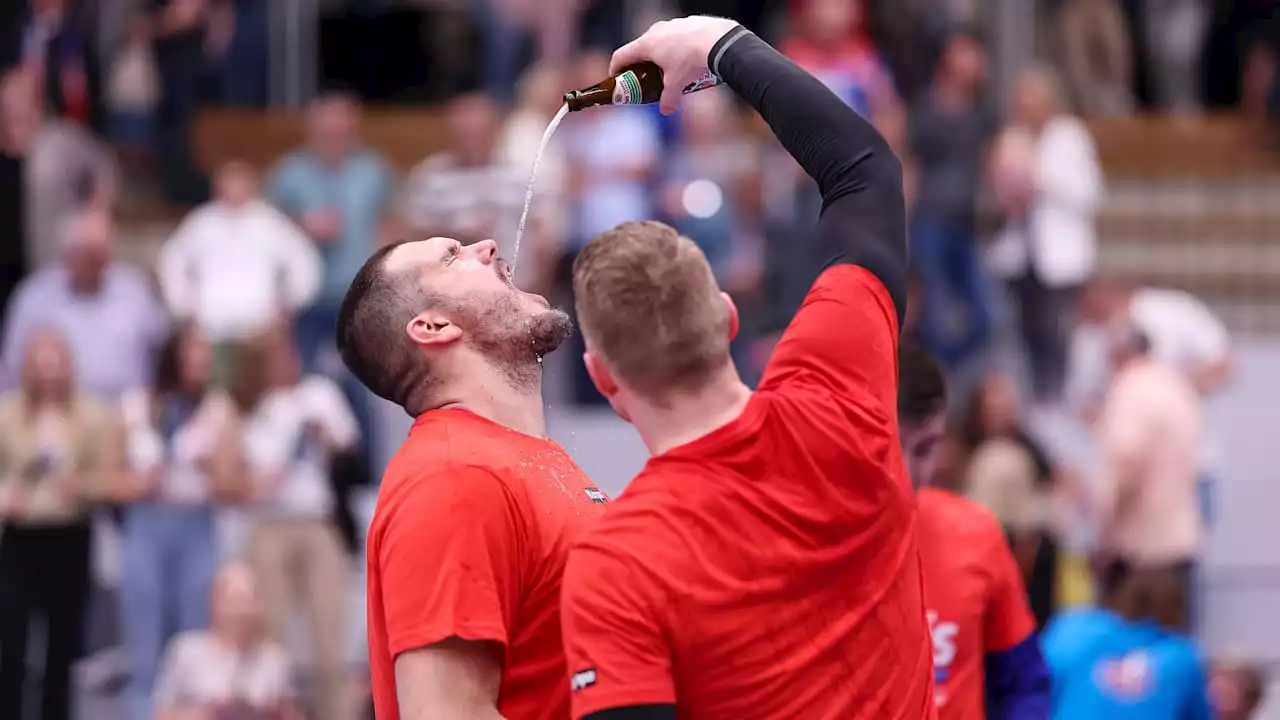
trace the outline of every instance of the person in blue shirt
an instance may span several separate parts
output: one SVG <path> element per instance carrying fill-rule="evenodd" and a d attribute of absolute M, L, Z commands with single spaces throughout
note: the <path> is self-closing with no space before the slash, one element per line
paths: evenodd
<path fill-rule="evenodd" d="M 1053 678 L 1053 718 L 1103 720 L 1207 720 L 1213 717 L 1203 659 L 1195 643 L 1171 628 L 1179 628 L 1186 613 L 1187 597 L 1176 572 L 1168 569 L 1134 569 L 1120 562 L 1109 571 L 1114 575 L 1104 585 L 1110 589 L 1105 608 L 1087 608 L 1063 613 L 1048 626 L 1042 638 L 1042 651 Z"/>

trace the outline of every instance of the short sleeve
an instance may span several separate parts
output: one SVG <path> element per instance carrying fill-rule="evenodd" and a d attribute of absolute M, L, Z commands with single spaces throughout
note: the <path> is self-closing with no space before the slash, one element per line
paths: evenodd
<path fill-rule="evenodd" d="M 337 384 L 323 376 L 316 376 L 307 383 L 310 402 L 310 411 L 323 426 L 335 444 L 342 448 L 350 448 L 360 440 L 360 429 L 351 407 Z"/>
<path fill-rule="evenodd" d="M 452 637 L 491 642 L 507 648 L 522 587 L 522 575 L 526 538 L 518 505 L 509 487 L 490 471 L 469 467 L 415 479 L 387 504 L 375 528 L 376 558 L 381 585 L 381 600 L 390 651 L 393 656 Z"/>
<path fill-rule="evenodd" d="M 883 283 L 868 270 L 856 265 L 841 263 L 828 268 L 819 276 L 773 352 L 759 385 L 761 391 L 788 391 L 799 388 L 833 394 L 854 405 L 872 409 L 877 416 L 891 419 L 896 405 L 898 328 L 894 305 Z"/>
<path fill-rule="evenodd" d="M 190 698 L 187 658 L 191 649 L 191 637 L 184 634 L 175 637 L 169 644 L 165 651 L 153 690 L 153 704 L 159 710 L 178 707 Z"/>
<path fill-rule="evenodd" d="M 573 717 L 579 719 L 603 710 L 643 705 L 665 705 L 675 703 L 675 687 L 665 625 L 652 598 L 655 592 L 646 579 L 624 559 L 590 548 L 579 547 L 572 550 L 562 586 L 561 613 L 567 662 L 569 667 Z"/>
<path fill-rule="evenodd" d="M 1026 640 L 1035 631 L 1035 621 L 1029 607 L 1023 582 L 1015 559 L 999 528 L 993 522 L 991 534 L 988 567 L 990 574 L 984 621 L 984 649 L 986 653 L 999 653 L 1014 647 Z"/>

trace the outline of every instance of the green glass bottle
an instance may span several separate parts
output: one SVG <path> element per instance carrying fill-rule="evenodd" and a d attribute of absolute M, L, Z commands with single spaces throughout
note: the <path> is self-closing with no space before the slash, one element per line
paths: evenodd
<path fill-rule="evenodd" d="M 587 88 L 566 93 L 563 100 L 571 112 L 591 107 L 610 105 L 639 105 L 659 102 L 664 88 L 661 68 L 652 62 L 643 62 L 627 67 L 617 74 Z M 719 85 L 723 82 L 708 70 L 695 81 L 684 88 L 682 92 L 687 94 Z"/>

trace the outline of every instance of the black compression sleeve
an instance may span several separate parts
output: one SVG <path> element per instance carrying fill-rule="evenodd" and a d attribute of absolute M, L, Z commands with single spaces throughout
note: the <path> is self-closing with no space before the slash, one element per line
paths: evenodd
<path fill-rule="evenodd" d="M 583 720 L 675 720 L 677 716 L 675 705 L 643 705 L 603 710 L 589 715 Z"/>
<path fill-rule="evenodd" d="M 900 325 L 906 308 L 907 264 L 905 213 L 901 164 L 878 131 L 819 81 L 745 28 L 737 27 L 719 40 L 708 57 L 709 68 L 762 116 L 784 147 L 817 183 L 824 201 L 818 235 L 830 264 L 843 262 L 861 265 L 879 278 L 894 302 Z"/>

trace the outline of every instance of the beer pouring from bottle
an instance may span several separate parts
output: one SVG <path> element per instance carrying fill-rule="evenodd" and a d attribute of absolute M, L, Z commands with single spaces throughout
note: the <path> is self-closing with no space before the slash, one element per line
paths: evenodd
<path fill-rule="evenodd" d="M 642 62 L 627 67 L 615 75 L 587 88 L 566 93 L 563 100 L 570 111 L 578 111 L 591 107 L 610 105 L 639 105 L 658 103 L 664 90 L 662 70 L 653 62 Z M 719 85 L 722 81 L 707 69 L 699 78 L 685 87 L 682 92 L 688 94 Z"/>

